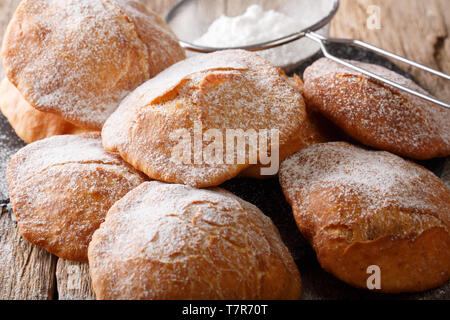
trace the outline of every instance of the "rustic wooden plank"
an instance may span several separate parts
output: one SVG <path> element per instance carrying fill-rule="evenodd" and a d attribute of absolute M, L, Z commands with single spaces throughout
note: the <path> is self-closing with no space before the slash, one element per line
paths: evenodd
<path fill-rule="evenodd" d="M 1 45 L 4 33 L 5 33 L 8 24 L 19 3 L 20 3 L 20 0 L 1 0 L 0 3 L 0 48 L 1 50 Z M 4 75 L 4 71 L 1 62 L 0 64 L 0 79 L 3 79 Z"/>
<path fill-rule="evenodd" d="M 235 16 L 242 15 L 245 11 L 247 7 L 254 3 L 254 1 L 250 0 L 225 0 L 224 3 L 225 9 L 224 11 L 227 16 Z M 260 3 L 264 8 L 264 2 L 268 2 L 266 1 Z"/>
<path fill-rule="evenodd" d="M 154 11 L 163 16 L 164 16 L 167 11 L 175 4 L 180 1 L 178 0 L 138 0 L 145 4 Z"/>
<path fill-rule="evenodd" d="M 398 0 L 394 1 L 386 0 L 342 0 L 340 9 L 332 24 L 331 32 L 332 36 L 359 39 L 406 57 L 439 70 L 450 73 L 450 0 Z M 410 67 L 400 64 L 399 65 L 414 76 L 420 84 L 441 99 L 450 100 L 450 87 L 447 81 Z M 378 6 L 380 10 L 381 29 L 369 28 L 367 22 L 370 16 L 368 12 L 370 6 Z"/>
<path fill-rule="evenodd" d="M 58 259 L 56 270 L 56 278 L 58 294 L 58 300 L 94 300 L 95 296 L 91 284 L 91 279 L 89 273 L 89 266 L 85 263 L 74 262 L 62 259 Z"/>
<path fill-rule="evenodd" d="M 43 249 L 30 244 L 20 236 L 16 225 L 12 220 L 9 213 L 6 209 L 2 208 L 0 219 L 0 300 L 15 300 L 24 299 L 43 300 L 52 299 L 54 295 L 55 283 L 55 278 L 56 258 Z"/>

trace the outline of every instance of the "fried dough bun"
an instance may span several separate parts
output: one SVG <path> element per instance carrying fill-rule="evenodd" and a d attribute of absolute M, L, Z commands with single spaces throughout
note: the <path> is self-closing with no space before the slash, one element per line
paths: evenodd
<path fill-rule="evenodd" d="M 272 221 L 255 206 L 222 189 L 196 189 L 183 185 L 167 184 L 154 181 L 141 185 L 115 204 L 109 211 L 105 221 L 95 233 L 89 247 L 89 263 L 93 286 L 97 299 L 109 300 L 113 299 L 190 300 L 242 300 L 299 299 L 301 295 L 301 282 L 298 269 Z"/>
<path fill-rule="evenodd" d="M 331 122 L 319 113 L 312 110 L 306 104 L 306 117 L 304 122 L 301 127 L 287 145 L 280 149 L 279 158 L 280 163 L 295 152 L 314 144 L 335 141 L 341 141 L 346 138 L 345 134 Z M 242 177 L 264 180 L 265 179 L 272 178 L 277 175 L 261 175 L 261 169 L 269 166 L 259 165 L 254 165 L 243 171 L 239 176 Z M 290 80 L 291 84 L 303 95 L 303 81 L 295 74 Z"/>
<path fill-rule="evenodd" d="M 280 171 L 280 182 L 287 200 L 293 208 L 294 217 L 301 232 L 311 243 L 323 268 L 343 281 L 355 287 L 367 289 L 367 281 L 370 276 L 367 271 L 370 266 L 378 266 L 381 270 L 381 292 L 394 293 L 422 291 L 440 286 L 450 279 L 450 191 L 439 178 L 421 166 L 386 152 L 370 151 L 345 143 L 337 143 L 317 144 L 300 151 L 283 162 Z"/>
<path fill-rule="evenodd" d="M 2 54 L 3 62 L 7 77 L 33 107 L 43 112 L 51 112 L 78 126 L 94 130 L 100 130 L 105 121 L 114 111 L 125 96 L 141 84 L 171 65 L 185 58 L 185 54 L 171 30 L 157 15 L 138 2 L 128 0 L 23 0 L 10 21 L 4 38 Z"/>
<path fill-rule="evenodd" d="M 408 158 L 421 160 L 450 156 L 450 110 L 439 106 L 353 71 L 330 60 L 322 58 L 304 71 L 304 95 L 308 106 L 321 113 L 353 138 L 365 145 L 397 154 Z M 353 63 L 360 67 L 422 93 L 428 94 L 412 81 L 398 74 L 383 67 L 354 61 Z"/>
<path fill-rule="evenodd" d="M 240 163 L 235 155 L 252 147 L 257 150 L 257 159 L 253 164 L 260 163 L 261 147 L 262 143 L 252 142 L 248 139 L 244 141 L 245 149 L 235 150 L 234 161 L 228 162 L 224 152 L 233 155 L 228 148 L 225 139 L 230 129 L 240 130 L 244 133 L 252 130 L 257 134 L 273 130 L 279 133 L 279 144 L 273 143 L 280 150 L 290 149 L 304 123 L 306 115 L 304 102 L 299 90 L 292 85 L 286 75 L 254 53 L 240 50 L 231 50 L 196 56 L 178 63 L 158 75 L 141 86 L 126 98 L 115 113 L 107 121 L 102 131 L 103 143 L 107 150 L 119 153 L 129 163 L 153 179 L 171 183 L 187 184 L 196 187 L 205 187 L 216 186 L 236 176 L 252 165 L 247 152 Z M 201 136 L 211 132 L 215 128 L 213 137 L 223 148 L 224 155 L 219 161 L 215 158 L 198 159 L 193 141 L 197 139 L 196 130 Z M 174 152 L 180 145 L 188 148 L 192 152 L 187 159 L 174 158 Z M 199 154 L 204 154 L 211 141 L 203 141 Z M 277 150 L 271 148 L 271 143 L 266 143 L 268 154 Z M 180 130 L 183 138 L 187 133 L 187 139 L 180 139 Z"/>
<path fill-rule="evenodd" d="M 87 249 L 93 233 L 102 223 L 109 208 L 127 193 L 145 181 L 145 177 L 127 164 L 117 155 L 105 152 L 102 147 L 99 133 L 79 135 L 54 136 L 28 145 L 12 157 L 7 169 L 7 175 L 11 203 L 18 225 L 19 231 L 26 240 L 45 249 L 61 258 L 76 261 L 87 262 Z"/>

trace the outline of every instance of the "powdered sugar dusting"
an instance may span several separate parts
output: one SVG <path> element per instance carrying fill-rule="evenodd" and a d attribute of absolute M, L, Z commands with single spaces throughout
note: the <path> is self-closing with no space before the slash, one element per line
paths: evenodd
<path fill-rule="evenodd" d="M 6 173 L 6 168 L 11 156 L 21 148 L 24 146 L 24 143 L 17 137 L 5 118 L 0 114 L 0 200 L 7 200 L 9 196 L 9 192 L 7 184 Z"/>
<path fill-rule="evenodd" d="M 8 137 L 2 134 L 0 134 L 0 146 L 2 146 L 2 150 L 0 154 L 0 180 L 2 181 L 0 184 L 0 190 L 1 200 L 6 200 L 8 197 L 8 190 L 6 182 L 6 174 L 5 176 L 7 163 L 8 163 L 10 158 L 15 151 L 12 149 L 4 147 L 3 149 L 3 146 L 7 143 Z"/>
<path fill-rule="evenodd" d="M 77 261 L 87 261 L 87 247 L 93 233 L 99 226 L 111 206 L 128 192 L 146 180 L 144 177 L 116 155 L 105 152 L 102 147 L 99 134 L 91 134 L 80 136 L 56 136 L 29 145 L 17 153 L 10 162 L 7 173 L 11 202 L 22 236 L 31 242 L 44 248 L 62 258 Z"/>
<path fill-rule="evenodd" d="M 161 17 L 146 7 L 143 3 L 132 0 L 114 0 L 133 22 L 141 39 L 147 47 L 150 67 L 150 77 L 153 77 L 175 63 L 186 58 L 185 50 L 179 44 L 178 39 L 168 25 L 163 21 Z"/>
<path fill-rule="evenodd" d="M 288 297 L 299 284 L 299 277 L 293 260 L 270 219 L 264 215 L 254 206 L 221 189 L 201 190 L 181 185 L 172 185 L 155 182 L 143 184 L 115 204 L 108 213 L 106 220 L 95 234 L 89 248 L 89 260 L 94 289 L 99 299 L 193 299 L 197 298 L 214 299 L 230 299 L 267 298 L 271 296 L 284 295 Z M 276 274 L 281 285 L 270 292 L 264 289 L 265 285 Z M 285 292 L 278 291 L 284 287 Z"/>
<path fill-rule="evenodd" d="M 170 64 L 184 57 L 184 53 L 174 61 L 170 59 L 169 52 L 163 52 L 166 56 L 160 61 L 149 55 L 149 49 L 140 37 L 145 32 L 139 32 L 134 23 L 114 1 L 106 0 L 35 0 L 23 1 L 10 24 L 5 38 L 3 56 L 8 78 L 14 83 L 28 101 L 39 110 L 61 114 L 66 120 L 95 129 L 100 129 L 105 121 L 127 94 L 150 77 L 165 67 L 164 60 Z M 153 30 L 161 29 L 165 37 L 170 37 L 171 33 L 156 25 Z M 132 2 L 118 1 L 125 8 Z M 149 20 L 155 18 L 148 12 Z M 160 63 L 157 69 L 152 64 Z"/>
<path fill-rule="evenodd" d="M 14 171 L 14 175 L 22 178 L 27 177 L 32 177 L 44 170 L 50 167 L 70 163 L 99 163 L 113 165 L 122 165 L 123 161 L 116 155 L 104 151 L 98 134 L 91 134 L 82 138 L 76 135 L 69 135 L 57 136 L 36 142 L 27 146 L 15 155 L 15 161 L 20 162 L 20 166 L 15 166 Z"/>
<path fill-rule="evenodd" d="M 450 159 L 447 159 L 445 165 L 443 173 L 441 178 L 447 186 L 448 187 L 450 188 Z"/>
<path fill-rule="evenodd" d="M 311 214 L 310 209 L 313 204 L 318 205 L 318 199 L 322 199 L 323 203 L 334 204 L 336 213 L 327 217 L 329 224 L 347 225 L 353 228 L 366 228 L 363 233 L 368 236 L 373 228 L 374 221 L 379 220 L 383 221 L 386 229 L 380 232 L 387 232 L 388 226 L 396 221 L 389 221 L 390 215 L 379 214 L 385 210 L 398 209 L 401 216 L 408 216 L 408 219 L 417 219 L 419 224 L 428 225 L 432 223 L 450 228 L 450 192 L 434 174 L 417 165 L 386 152 L 380 152 L 368 151 L 346 143 L 330 143 L 315 145 L 303 150 L 292 156 L 282 163 L 280 174 L 280 179 L 285 195 L 291 202 L 294 208 L 295 214 L 299 216 Z M 322 227 L 327 223 L 320 218 L 326 213 L 317 212 L 311 219 L 318 222 Z"/>
<path fill-rule="evenodd" d="M 118 109 L 106 122 L 102 134 L 104 145 L 108 150 L 117 151 L 131 164 L 154 179 L 170 182 L 184 183 L 195 186 L 216 185 L 235 176 L 249 165 L 193 164 L 179 164 L 171 161 L 171 152 L 179 141 L 170 141 L 169 137 L 179 129 L 185 129 L 193 135 L 193 123 L 198 120 L 203 124 L 203 133 L 209 129 L 222 130 L 224 138 L 226 129 L 278 130 L 280 134 L 280 145 L 286 144 L 291 137 L 300 130 L 305 118 L 305 110 L 302 96 L 289 82 L 287 77 L 256 54 L 239 50 L 237 51 L 226 51 L 197 56 L 178 63 L 147 82 L 127 97 Z"/>
<path fill-rule="evenodd" d="M 332 120 L 354 138 L 367 145 L 416 159 L 426 159 L 450 155 L 450 110 L 441 107 L 368 78 L 328 59 L 320 59 L 305 71 L 305 94 L 311 105 Z M 422 93 L 427 93 L 412 81 L 398 74 L 380 66 L 351 61 L 355 65 Z"/>

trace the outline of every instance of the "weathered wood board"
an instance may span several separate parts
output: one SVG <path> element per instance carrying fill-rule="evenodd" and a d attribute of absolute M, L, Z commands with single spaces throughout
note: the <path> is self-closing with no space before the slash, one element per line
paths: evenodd
<path fill-rule="evenodd" d="M 74 262 L 62 259 L 58 259 L 56 270 L 56 278 L 58 297 L 59 300 L 92 300 L 96 298 L 92 288 L 88 264 L 84 263 Z"/>
<path fill-rule="evenodd" d="M 16 225 L 12 220 L 8 211 L 1 208 L 0 223 L 0 299 L 28 299 L 45 300 L 54 298 L 55 288 L 55 271 L 57 258 L 44 250 L 30 244 L 20 236 Z"/>

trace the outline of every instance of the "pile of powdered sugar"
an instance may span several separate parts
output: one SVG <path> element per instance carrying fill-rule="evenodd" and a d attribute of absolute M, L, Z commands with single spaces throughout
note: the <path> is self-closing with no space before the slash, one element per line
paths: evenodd
<path fill-rule="evenodd" d="M 308 27 L 317 22 L 316 14 L 311 15 L 307 18 L 299 20 L 273 10 L 264 11 L 259 5 L 251 5 L 242 16 L 230 17 L 223 15 L 213 22 L 206 33 L 195 41 L 194 44 L 217 48 L 232 47 L 237 47 L 256 44 L 278 39 L 300 31 Z M 285 68 L 293 65 L 315 53 L 319 48 L 317 44 L 307 39 L 304 39 L 272 49 L 257 52 L 257 53 L 276 66 Z"/>

